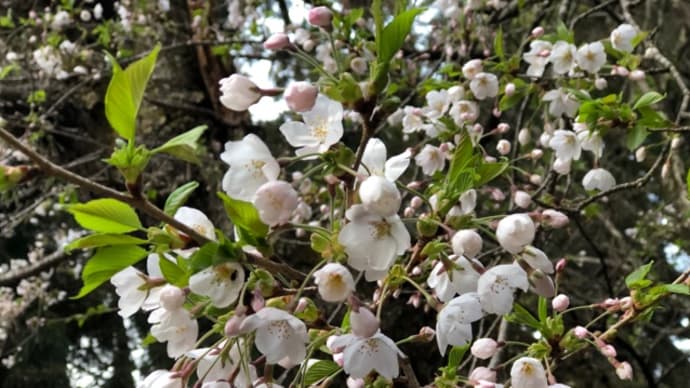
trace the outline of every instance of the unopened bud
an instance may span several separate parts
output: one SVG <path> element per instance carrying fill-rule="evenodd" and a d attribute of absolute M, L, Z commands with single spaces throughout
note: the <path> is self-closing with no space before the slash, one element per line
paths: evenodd
<path fill-rule="evenodd" d="M 645 72 L 641 70 L 637 69 L 638 70 L 634 70 L 629 73 L 628 78 L 633 81 L 641 81 L 645 79 Z"/>
<path fill-rule="evenodd" d="M 374 335 L 379 330 L 379 324 L 378 320 L 370 310 L 360 305 L 356 312 L 354 308 L 350 314 L 350 324 L 353 333 L 359 337 L 368 338 Z"/>
<path fill-rule="evenodd" d="M 581 326 L 578 326 L 573 329 L 573 333 L 577 338 L 582 339 L 586 338 L 589 334 L 589 332 L 585 327 Z"/>
<path fill-rule="evenodd" d="M 594 85 L 597 90 L 601 90 L 605 89 L 608 85 L 608 84 L 605 78 L 596 78 L 595 81 Z"/>
<path fill-rule="evenodd" d="M 524 209 L 528 208 L 531 204 L 532 200 L 530 195 L 526 192 L 521 190 L 519 190 L 514 193 L 514 201 L 517 206 Z"/>
<path fill-rule="evenodd" d="M 555 266 L 555 271 L 557 272 L 561 272 L 565 269 L 567 262 L 568 261 L 564 258 L 562 258 L 558 260 Z"/>
<path fill-rule="evenodd" d="M 620 380 L 632 380 L 633 376 L 633 371 L 632 367 L 629 363 L 624 361 L 619 364 L 616 368 L 616 373 Z"/>
<path fill-rule="evenodd" d="M 318 88 L 307 82 L 294 82 L 288 86 L 284 94 L 285 101 L 290 109 L 296 112 L 305 112 L 311 110 L 315 104 L 318 93 Z"/>
<path fill-rule="evenodd" d="M 541 175 L 536 174 L 532 174 L 529 179 L 532 184 L 537 185 L 541 185 L 543 181 L 543 179 Z"/>
<path fill-rule="evenodd" d="M 403 214 L 406 218 L 410 218 L 414 217 L 415 213 L 415 209 L 411 207 L 406 207 L 403 212 Z"/>
<path fill-rule="evenodd" d="M 428 326 L 424 326 L 420 329 L 419 333 L 419 337 L 421 337 L 424 341 L 429 342 L 433 341 L 433 340 L 435 336 L 435 330 Z"/>
<path fill-rule="evenodd" d="M 300 298 L 295 309 L 295 313 L 301 313 L 305 311 L 309 304 L 309 300 L 305 298 Z"/>
<path fill-rule="evenodd" d="M 515 91 L 516 91 L 516 87 L 514 83 L 507 83 L 505 87 L 505 94 L 506 96 L 510 96 L 514 95 Z"/>
<path fill-rule="evenodd" d="M 606 344 L 600 348 L 600 352 L 606 357 L 615 358 L 617 355 L 616 348 L 609 344 Z"/>
<path fill-rule="evenodd" d="M 568 216 L 561 212 L 551 209 L 547 209 L 542 212 L 542 223 L 543 223 L 553 228 L 561 228 L 566 226 L 569 222 Z"/>
<path fill-rule="evenodd" d="M 489 358 L 493 356 L 497 351 L 499 347 L 497 342 L 491 338 L 480 338 L 475 341 L 471 347 L 471 351 L 472 355 L 480 359 L 484 360 Z"/>
<path fill-rule="evenodd" d="M 511 149 L 511 143 L 505 139 L 501 139 L 497 144 L 496 148 L 498 152 L 502 155 L 506 155 L 510 153 Z"/>
<path fill-rule="evenodd" d="M 548 298 L 553 296 L 555 292 L 555 287 L 553 282 L 551 278 L 542 271 L 538 269 L 531 273 L 529 278 L 531 282 L 533 287 L 533 291 L 537 294 Z"/>
<path fill-rule="evenodd" d="M 661 174 L 662 179 L 667 179 L 670 173 L 671 168 L 670 161 L 667 160 L 663 165 L 662 167 Z"/>
<path fill-rule="evenodd" d="M 536 26 L 531 32 L 531 37 L 534 38 L 538 38 L 544 35 L 545 32 L 543 27 L 539 26 Z"/>
<path fill-rule="evenodd" d="M 639 147 L 635 152 L 635 157 L 637 162 L 643 162 L 646 157 L 646 147 L 642 146 L 643 147 Z"/>
<path fill-rule="evenodd" d="M 307 19 L 309 24 L 327 29 L 331 27 L 331 23 L 333 18 L 333 14 L 331 10 L 324 6 L 319 6 L 311 9 L 308 13 Z"/>
<path fill-rule="evenodd" d="M 629 296 L 628 296 L 620 299 L 620 306 L 622 310 L 627 310 L 633 307 L 633 301 L 631 297 Z"/>
<path fill-rule="evenodd" d="M 558 294 L 552 301 L 552 307 L 554 311 L 561 312 L 565 311 L 569 306 L 570 301 L 568 296 L 564 294 Z"/>
<path fill-rule="evenodd" d="M 290 45 L 290 41 L 288 36 L 284 33 L 279 32 L 272 35 L 267 39 L 263 42 L 263 47 L 268 50 L 273 50 L 275 51 L 284 49 Z"/>
<path fill-rule="evenodd" d="M 671 148 L 674 150 L 678 150 L 681 146 L 683 143 L 683 138 L 678 136 L 675 136 L 672 140 L 671 144 Z"/>
<path fill-rule="evenodd" d="M 233 337 L 240 334 L 240 327 L 245 318 L 244 311 L 241 314 L 236 311 L 235 314 L 228 320 L 224 328 L 225 334 L 229 337 Z"/>
<path fill-rule="evenodd" d="M 518 136 L 518 140 L 519 144 L 524 146 L 528 144 L 529 143 L 531 139 L 531 135 L 529 129 L 525 128 L 523 128 L 519 131 Z"/>
<path fill-rule="evenodd" d="M 534 160 L 537 160 L 543 157 L 543 150 L 538 148 L 534 149 L 533 149 L 530 154 L 530 158 Z"/>

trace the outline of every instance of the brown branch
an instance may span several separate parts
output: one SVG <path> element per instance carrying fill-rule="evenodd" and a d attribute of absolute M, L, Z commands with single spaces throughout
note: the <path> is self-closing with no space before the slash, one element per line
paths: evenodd
<path fill-rule="evenodd" d="M 41 261 L 33 263 L 28 266 L 10 272 L 0 277 L 0 287 L 14 286 L 23 279 L 40 274 L 41 272 L 59 264 L 64 260 L 68 258 L 68 255 L 61 249 L 60 249 L 44 257 Z"/>
<path fill-rule="evenodd" d="M 650 132 L 664 132 L 679 133 L 690 132 L 690 126 L 682 126 L 678 127 L 658 128 L 648 128 L 646 129 Z"/>
<path fill-rule="evenodd" d="M 404 374 L 407 379 L 406 386 L 412 388 L 417 388 L 421 387 L 419 382 L 411 365 L 409 357 L 404 356 L 400 356 L 399 359 L 400 363 L 400 367 Z"/>

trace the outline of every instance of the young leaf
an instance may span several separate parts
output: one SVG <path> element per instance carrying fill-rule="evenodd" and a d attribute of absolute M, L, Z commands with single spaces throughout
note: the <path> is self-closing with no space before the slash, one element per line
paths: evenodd
<path fill-rule="evenodd" d="M 165 279 L 170 283 L 176 286 L 180 287 L 184 287 L 188 285 L 188 277 L 186 272 L 175 263 L 167 259 L 162 259 L 158 261 L 162 273 Z"/>
<path fill-rule="evenodd" d="M 147 255 L 147 251 L 137 246 L 129 245 L 116 246 L 100 248 L 93 257 L 90 258 L 84 267 L 82 274 L 83 286 L 78 294 L 71 299 L 76 299 L 84 297 L 121 270 L 138 262 Z"/>
<path fill-rule="evenodd" d="M 134 138 L 136 125 L 136 119 L 146 86 L 153 71 L 160 48 L 159 44 L 154 47 L 149 55 L 133 63 L 124 70 L 119 65 L 111 55 L 110 59 L 113 66 L 113 75 L 106 91 L 105 104 L 106 117 L 114 130 L 123 138 L 130 140 Z"/>
<path fill-rule="evenodd" d="M 190 267 L 193 272 L 197 272 L 203 269 L 210 267 L 213 263 L 219 249 L 219 244 L 216 242 L 210 242 L 205 244 L 190 257 Z"/>
<path fill-rule="evenodd" d="M 629 150 L 632 151 L 638 148 L 644 141 L 648 135 L 648 131 L 643 125 L 637 124 L 627 133 L 626 138 L 626 145 Z"/>
<path fill-rule="evenodd" d="M 503 31 L 501 26 L 499 26 L 499 28 L 496 34 L 494 41 L 494 50 L 496 54 L 500 59 L 501 61 L 505 60 L 504 49 Z"/>
<path fill-rule="evenodd" d="M 68 252 L 74 249 L 82 249 L 99 247 L 103 246 L 124 245 L 138 245 L 147 243 L 149 241 L 128 235 L 116 234 L 93 234 L 75 240 L 66 246 L 65 246 L 64 250 Z"/>
<path fill-rule="evenodd" d="M 652 105 L 664 99 L 666 97 L 657 92 L 651 91 L 641 96 L 635 103 L 633 107 L 634 110 Z"/>
<path fill-rule="evenodd" d="M 263 223 L 260 219 L 257 210 L 251 203 L 234 199 L 219 191 L 218 196 L 222 199 L 227 215 L 235 225 L 251 233 L 255 237 L 263 237 L 267 235 L 268 231 L 268 226 Z"/>
<path fill-rule="evenodd" d="M 667 284 L 665 285 L 664 286 L 666 291 L 672 293 L 686 295 L 690 295 L 690 288 L 688 285 L 684 284 Z"/>
<path fill-rule="evenodd" d="M 200 137 L 207 128 L 207 125 L 201 125 L 171 139 L 161 146 L 151 151 L 154 153 L 164 152 L 191 163 L 198 163 L 199 161 L 197 155 L 198 144 L 197 143 Z"/>
<path fill-rule="evenodd" d="M 654 263 L 653 259 L 649 263 L 638 268 L 626 277 L 625 282 L 627 287 L 631 289 L 642 288 L 652 283 L 645 279 L 649 273 Z"/>
<path fill-rule="evenodd" d="M 460 364 L 465 354 L 471 345 L 467 344 L 462 346 L 454 346 L 452 347 L 448 357 L 448 362 L 447 366 L 453 368 L 457 368 Z"/>
<path fill-rule="evenodd" d="M 125 203 L 114 199 L 107 198 L 93 200 L 86 203 L 71 205 L 66 210 L 71 213 L 79 225 L 85 228 L 96 232 L 122 234 L 141 229 L 142 225 L 134 209 Z"/>
<path fill-rule="evenodd" d="M 384 27 L 381 36 L 377 41 L 378 52 L 377 53 L 377 63 L 388 63 L 402 46 L 406 37 L 410 33 L 415 17 L 425 9 L 422 8 L 413 8 L 399 14 L 388 24 Z"/>
<path fill-rule="evenodd" d="M 538 313 L 540 322 L 546 322 L 546 318 L 548 317 L 547 305 L 547 301 L 545 297 L 541 296 L 540 296 L 538 300 Z"/>
<path fill-rule="evenodd" d="M 312 386 L 325 378 L 330 376 L 338 371 L 341 368 L 335 362 L 328 360 L 318 360 L 308 368 L 305 374 L 304 382 L 304 386 Z"/>
<path fill-rule="evenodd" d="M 194 191 L 199 185 L 199 183 L 195 181 L 191 181 L 179 187 L 168 196 L 165 203 L 164 208 L 164 212 L 169 215 L 174 215 L 177 210 L 185 203 Z"/>

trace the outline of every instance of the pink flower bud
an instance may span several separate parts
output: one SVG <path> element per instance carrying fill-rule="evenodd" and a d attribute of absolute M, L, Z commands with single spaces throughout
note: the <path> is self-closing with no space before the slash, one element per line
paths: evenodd
<path fill-rule="evenodd" d="M 506 96 L 511 96 L 515 93 L 516 89 L 516 87 L 514 83 L 508 83 L 507 85 L 506 83 L 505 89 L 504 91 Z"/>
<path fill-rule="evenodd" d="M 238 74 L 232 74 L 232 75 L 219 81 L 221 94 L 220 101 L 226 108 L 236 111 L 242 111 L 246 110 L 260 99 L 262 95 L 261 91 L 255 83 L 248 79 L 248 78 Z"/>
<path fill-rule="evenodd" d="M 350 323 L 352 331 L 356 336 L 367 338 L 372 336 L 379 330 L 379 324 L 378 320 L 371 311 L 364 307 L 360 306 L 356 312 L 353 308 L 350 314 Z"/>
<path fill-rule="evenodd" d="M 289 46 L 290 42 L 289 37 L 284 33 L 275 33 L 263 42 L 263 47 L 268 50 L 275 50 L 273 51 L 281 50 Z"/>
<path fill-rule="evenodd" d="M 531 197 L 527 192 L 520 190 L 519 190 L 514 193 L 514 201 L 517 206 L 524 209 L 528 208 L 532 202 Z"/>
<path fill-rule="evenodd" d="M 253 296 L 250 303 L 251 306 L 254 311 L 257 312 L 262 309 L 265 305 L 265 300 L 260 290 L 259 291 L 258 289 L 253 292 Z"/>
<path fill-rule="evenodd" d="M 415 308 L 419 308 L 421 304 L 421 297 L 419 293 L 413 293 L 408 300 L 407 304 L 409 304 L 411 305 Z"/>
<path fill-rule="evenodd" d="M 595 87 L 597 90 L 601 90 L 605 89 L 608 85 L 606 79 L 602 78 L 596 78 L 594 83 Z"/>
<path fill-rule="evenodd" d="M 423 203 L 423 199 L 422 198 L 418 196 L 414 196 L 411 200 L 410 202 L 410 206 L 415 209 L 417 209 L 421 207 Z"/>
<path fill-rule="evenodd" d="M 285 101 L 290 109 L 296 112 L 305 112 L 311 110 L 315 103 L 318 93 L 318 88 L 307 82 L 294 82 L 287 88 L 284 94 Z"/>
<path fill-rule="evenodd" d="M 558 260 L 555 266 L 555 271 L 557 272 L 561 272 L 565 269 L 567 262 L 568 261 L 564 258 L 562 258 Z"/>
<path fill-rule="evenodd" d="M 415 209 L 411 207 L 406 207 L 403 212 L 403 214 L 406 218 L 410 218 L 414 217 L 415 213 Z"/>
<path fill-rule="evenodd" d="M 364 388 L 365 386 L 365 382 L 363 379 L 359 378 L 348 377 L 346 381 L 346 384 L 347 388 Z"/>
<path fill-rule="evenodd" d="M 496 148 L 498 152 L 502 155 L 506 155 L 510 153 L 511 147 L 511 143 L 505 139 L 501 139 L 497 144 Z"/>
<path fill-rule="evenodd" d="M 535 185 L 541 185 L 543 181 L 543 177 L 540 175 L 536 174 L 532 174 L 529 178 L 530 182 Z"/>
<path fill-rule="evenodd" d="M 600 302 L 600 307 L 607 309 L 616 310 L 620 309 L 620 300 L 616 298 L 608 298 L 601 303 Z"/>
<path fill-rule="evenodd" d="M 620 299 L 620 306 L 622 310 L 627 310 L 633 307 L 633 301 L 631 297 L 629 295 L 628 297 L 624 297 Z"/>
<path fill-rule="evenodd" d="M 552 309 L 558 312 L 562 312 L 566 310 L 569 306 L 570 301 L 568 296 L 564 294 L 558 294 L 552 301 Z"/>
<path fill-rule="evenodd" d="M 561 228 L 569 224 L 569 220 L 568 216 L 561 212 L 551 209 L 547 209 L 542 212 L 542 223 L 543 223 L 553 228 Z"/>
<path fill-rule="evenodd" d="M 422 267 L 416 266 L 412 268 L 411 274 L 414 276 L 418 276 L 422 274 L 422 269 L 420 268 Z"/>
<path fill-rule="evenodd" d="M 450 144 L 449 144 L 446 142 L 439 144 L 439 148 L 440 152 L 444 153 L 448 153 L 449 152 L 451 148 L 450 149 Z"/>
<path fill-rule="evenodd" d="M 423 326 L 420 330 L 418 335 L 428 342 L 430 342 L 434 339 L 435 335 L 435 330 L 428 326 Z"/>
<path fill-rule="evenodd" d="M 638 70 L 634 70 L 629 73 L 628 78 L 633 81 L 641 81 L 645 79 L 645 72 L 641 70 L 637 69 Z"/>
<path fill-rule="evenodd" d="M 486 381 L 487 382 L 495 382 L 497 377 L 495 371 L 489 368 L 485 367 L 477 367 L 472 370 L 469 376 L 469 380 L 472 382 Z"/>
<path fill-rule="evenodd" d="M 620 380 L 632 380 L 633 376 L 633 370 L 630 364 L 629 363 L 624 361 L 619 364 L 616 368 L 616 373 Z"/>
<path fill-rule="evenodd" d="M 295 309 L 295 313 L 300 313 L 304 312 L 307 307 L 308 307 L 309 303 L 308 299 L 304 298 L 300 298 Z"/>
<path fill-rule="evenodd" d="M 341 352 L 337 353 L 335 353 L 332 355 L 333 361 L 341 367 L 344 365 L 344 354 Z"/>
<path fill-rule="evenodd" d="M 530 158 L 534 160 L 537 160 L 543 157 L 543 150 L 542 150 L 538 148 L 537 149 L 533 149 L 530 154 Z"/>
<path fill-rule="evenodd" d="M 510 129 L 510 125 L 506 123 L 499 123 L 497 127 L 498 132 L 501 134 L 507 133 Z"/>
<path fill-rule="evenodd" d="M 502 115 L 502 111 L 498 108 L 497 107 L 492 110 L 492 115 L 497 118 L 498 118 Z"/>
<path fill-rule="evenodd" d="M 307 19 L 310 25 L 326 28 L 330 28 L 332 23 L 333 15 L 332 11 L 328 8 L 324 6 L 319 6 L 311 9 L 308 13 Z"/>
<path fill-rule="evenodd" d="M 523 128 L 519 131 L 518 136 L 518 141 L 520 145 L 526 145 L 530 142 L 531 138 L 531 135 L 529 129 L 525 128 Z"/>
<path fill-rule="evenodd" d="M 489 155 L 486 155 L 484 158 L 484 160 L 488 163 L 493 163 L 497 161 L 498 160 L 494 157 Z"/>
<path fill-rule="evenodd" d="M 604 346 L 600 347 L 600 351 L 603 355 L 607 357 L 614 358 L 617 356 L 616 348 L 609 344 L 605 344 Z"/>
<path fill-rule="evenodd" d="M 531 36 L 534 38 L 538 38 L 544 35 L 545 32 L 543 27 L 539 26 L 536 26 L 531 32 Z"/>
<path fill-rule="evenodd" d="M 616 72 L 614 73 L 623 77 L 627 77 L 629 74 L 630 73 L 628 69 L 624 67 L 620 66 L 614 66 L 613 70 L 611 70 Z"/>
<path fill-rule="evenodd" d="M 227 322 L 224 328 L 225 333 L 228 337 L 232 337 L 237 336 L 240 332 L 240 327 L 245 318 L 245 313 L 240 314 L 236 312 Z"/>
<path fill-rule="evenodd" d="M 533 287 L 533 291 L 537 294 L 546 297 L 553 297 L 555 293 L 555 287 L 552 279 L 541 270 L 537 269 L 529 277 L 530 281 Z"/>
<path fill-rule="evenodd" d="M 586 338 L 589 334 L 589 332 L 585 327 L 581 326 L 578 326 L 574 328 L 573 331 L 574 334 L 577 338 L 582 339 Z"/>
<path fill-rule="evenodd" d="M 170 311 L 176 310 L 182 308 L 186 297 L 185 292 L 181 289 L 177 287 L 170 285 L 165 285 L 161 291 L 160 296 L 160 302 L 163 308 Z"/>
<path fill-rule="evenodd" d="M 472 355 L 482 360 L 487 359 L 493 356 L 497 351 L 499 347 L 497 342 L 491 338 L 480 338 L 475 341 L 471 347 L 471 351 Z"/>

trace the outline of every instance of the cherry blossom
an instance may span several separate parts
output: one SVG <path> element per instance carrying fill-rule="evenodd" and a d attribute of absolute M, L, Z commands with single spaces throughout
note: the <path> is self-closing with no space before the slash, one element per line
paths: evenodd
<path fill-rule="evenodd" d="M 173 372 L 166 370 L 159 369 L 152 372 L 144 379 L 138 387 L 141 388 L 183 388 L 184 384 L 181 377 L 179 377 Z"/>
<path fill-rule="evenodd" d="M 469 229 L 460 230 L 455 233 L 451 239 L 453 253 L 460 256 L 465 255 L 466 257 L 473 258 L 481 251 L 483 243 L 481 236 L 476 231 Z"/>
<path fill-rule="evenodd" d="M 302 155 L 316 153 L 323 153 L 340 140 L 343 134 L 343 127 L 342 123 L 343 113 L 343 109 L 342 104 L 323 95 L 319 95 L 312 109 L 301 114 L 304 122 L 293 121 L 289 121 L 281 125 L 279 129 L 291 146 L 296 147 L 301 147 L 296 150 L 296 155 Z"/>
<path fill-rule="evenodd" d="M 552 44 L 550 42 L 541 40 L 533 40 L 530 44 L 530 51 L 523 53 L 523 60 L 529 64 L 526 74 L 531 77 L 540 77 L 542 76 L 549 61 L 552 48 Z"/>
<path fill-rule="evenodd" d="M 516 388 L 547 388 L 548 385 L 545 371 L 541 363 L 536 359 L 528 357 L 522 357 L 513 363 L 510 374 L 511 376 L 511 387 Z"/>
<path fill-rule="evenodd" d="M 472 337 L 472 328 L 471 323 L 480 319 L 484 316 L 478 294 L 474 293 L 467 293 L 453 299 L 443 307 L 437 318 L 436 329 L 436 338 L 440 353 L 444 355 L 448 346 L 460 346 L 464 345 L 470 341 Z"/>
<path fill-rule="evenodd" d="M 191 207 L 182 206 L 175 212 L 174 218 L 197 232 L 203 236 L 210 240 L 216 240 L 215 232 L 215 228 L 213 224 L 205 214 L 199 210 Z M 187 236 L 182 232 L 178 232 L 182 235 Z"/>
<path fill-rule="evenodd" d="M 472 266 L 472 265 L 465 257 L 461 256 L 454 258 L 451 256 L 449 260 L 453 268 L 447 268 L 443 262 L 438 262 L 429 275 L 427 283 L 431 288 L 435 290 L 437 297 L 443 302 L 448 302 L 457 294 L 463 294 L 476 291 L 479 274 Z"/>
<path fill-rule="evenodd" d="M 388 337 L 379 331 L 371 337 L 361 337 L 354 334 L 347 334 L 337 337 L 333 342 L 333 346 L 343 348 L 344 360 L 343 368 L 350 377 L 357 378 L 365 378 L 371 371 L 375 371 L 381 376 L 388 380 L 395 378 L 399 373 L 398 356 L 404 356 L 395 343 Z"/>
<path fill-rule="evenodd" d="M 516 289 L 520 289 L 524 291 L 528 290 L 529 284 L 526 272 L 518 264 L 505 264 L 492 267 L 479 277 L 477 290 L 483 310 L 489 313 L 500 315 L 508 314 L 512 309 L 513 305 L 513 294 Z"/>
<path fill-rule="evenodd" d="M 603 44 L 600 42 L 593 42 L 582 46 L 578 49 L 576 57 L 577 63 L 580 68 L 592 74 L 596 74 L 606 62 L 606 55 Z"/>
<path fill-rule="evenodd" d="M 633 41 L 637 34 L 637 30 L 631 25 L 626 23 L 620 25 L 615 29 L 611 32 L 610 37 L 611 44 L 613 47 L 615 49 L 626 52 L 632 52 L 634 48 Z"/>
<path fill-rule="evenodd" d="M 612 174 L 608 171 L 602 168 L 596 168 L 589 171 L 584 177 L 582 183 L 585 190 L 592 190 L 607 191 L 614 187 L 616 183 L 615 179 Z"/>
<path fill-rule="evenodd" d="M 429 175 L 433 175 L 435 172 L 443 170 L 446 160 L 445 154 L 437 147 L 426 143 L 415 159 L 416 164 L 421 167 L 424 174 Z"/>
<path fill-rule="evenodd" d="M 252 382 L 257 379 L 257 375 L 256 368 L 252 365 L 241 366 L 241 349 L 244 349 L 244 342 L 240 339 L 236 339 L 226 354 L 222 354 L 222 349 L 227 345 L 224 341 L 215 348 L 201 348 L 192 350 L 186 353 L 186 356 L 199 361 L 196 370 L 197 378 L 205 383 L 212 383 L 221 380 L 226 380 L 237 368 L 238 372 L 233 381 L 234 386 L 238 388 L 248 388 L 252 387 Z"/>
<path fill-rule="evenodd" d="M 351 221 L 343 227 L 338 236 L 338 241 L 343 245 L 348 256 L 348 264 L 359 271 L 366 271 L 365 278 L 370 281 L 377 280 L 383 277 L 394 261 L 397 256 L 402 254 L 409 248 L 411 243 L 409 233 L 400 219 L 397 215 L 383 217 L 369 212 L 361 205 L 354 205 L 346 213 L 346 218 Z"/>
<path fill-rule="evenodd" d="M 141 308 L 148 309 L 152 309 L 157 305 L 160 291 L 160 287 L 147 287 L 147 276 L 133 267 L 128 267 L 115 274 L 109 281 L 116 287 L 115 291 L 119 297 L 118 304 L 119 309 L 118 314 L 124 318 L 131 316 Z"/>
<path fill-rule="evenodd" d="M 570 117 L 574 117 L 579 107 L 579 103 L 572 94 L 560 88 L 546 92 L 542 99 L 550 102 L 549 107 L 549 112 L 552 116 L 559 117 L 564 114 Z"/>
<path fill-rule="evenodd" d="M 372 175 L 364 180 L 360 186 L 359 191 L 359 195 L 363 205 L 366 210 L 381 216 L 386 217 L 392 216 L 396 214 L 400 207 L 401 201 L 401 195 L 394 183 L 384 177 L 376 175 Z"/>
<path fill-rule="evenodd" d="M 296 112 L 305 112 L 311 110 L 315 105 L 318 94 L 318 88 L 307 82 L 294 82 L 288 86 L 284 94 L 285 101 L 290 109 Z"/>
<path fill-rule="evenodd" d="M 160 294 L 161 307 L 151 312 L 148 318 L 148 322 L 154 324 L 151 328 L 151 333 L 159 342 L 167 342 L 167 353 L 169 357 L 176 358 L 193 348 L 197 339 L 198 333 L 198 323 L 182 305 L 183 299 L 179 297 L 184 294 L 178 288 L 170 285 L 166 285 Z"/>
<path fill-rule="evenodd" d="M 550 147 L 555 150 L 557 158 L 562 161 L 579 160 L 581 153 L 581 147 L 580 142 L 576 133 L 568 130 L 559 129 L 554 132 L 553 136 L 549 142 Z"/>
<path fill-rule="evenodd" d="M 192 275 L 189 279 L 189 286 L 192 292 L 209 297 L 214 306 L 221 308 L 226 307 L 233 303 L 237 298 L 244 284 L 245 277 L 244 270 L 240 264 L 235 262 L 226 262 L 206 268 Z"/>
<path fill-rule="evenodd" d="M 535 234 L 535 226 L 531 218 L 526 214 L 522 213 L 520 214 L 513 214 L 505 217 L 499 221 L 496 231 L 496 237 L 502 247 L 511 253 L 519 253 L 526 246 L 533 242 Z"/>
<path fill-rule="evenodd" d="M 423 110 L 424 114 L 430 119 L 434 120 L 439 118 L 443 116 L 448 109 L 450 102 L 449 95 L 447 90 L 440 90 L 436 91 L 431 91 L 427 93 L 425 97 L 427 102 L 427 106 Z"/>
<path fill-rule="evenodd" d="M 261 91 L 256 84 L 246 77 L 239 74 L 232 74 L 232 75 L 219 81 L 221 94 L 220 101 L 226 108 L 236 111 L 244 111 L 257 102 L 262 96 Z"/>
<path fill-rule="evenodd" d="M 271 307 L 264 307 L 253 315 L 249 315 L 241 324 L 240 331 L 246 333 L 256 331 L 255 342 L 257 349 L 266 356 L 266 362 L 269 364 L 276 364 L 286 357 L 294 364 L 299 364 L 306 357 L 306 343 L 309 341 L 305 324 L 297 318 L 283 310 Z"/>
<path fill-rule="evenodd" d="M 499 85 L 498 83 L 498 79 L 495 74 L 481 72 L 475 75 L 470 83 L 470 88 L 475 98 L 482 100 L 487 98 L 494 97 L 498 94 Z"/>
<path fill-rule="evenodd" d="M 346 299 L 355 289 L 355 284 L 349 269 L 338 263 L 329 263 L 314 273 L 314 281 L 318 288 L 319 294 L 324 301 L 331 302 L 340 302 Z"/>
<path fill-rule="evenodd" d="M 575 67 L 576 50 L 576 46 L 564 41 L 557 41 L 553 46 L 549 60 L 553 66 L 553 71 L 558 74 L 565 74 L 571 71 Z"/>
<path fill-rule="evenodd" d="M 370 139 L 365 148 L 362 159 L 362 166 L 359 167 L 358 173 L 365 175 L 374 175 L 383 176 L 387 179 L 393 182 L 397 180 L 407 169 L 410 162 L 411 152 L 407 150 L 400 154 L 393 156 L 387 160 L 387 150 L 384 142 L 377 138 Z"/>
<path fill-rule="evenodd" d="M 247 201 L 251 201 L 259 187 L 269 181 L 276 180 L 280 172 L 280 168 L 277 162 L 264 142 L 257 135 L 249 134 L 239 141 L 230 141 L 225 144 L 225 151 L 219 156 L 223 161 L 231 166 L 224 176 L 222 183 L 223 190 L 232 198 Z"/>
<path fill-rule="evenodd" d="M 476 340 L 475 340 L 471 347 L 471 351 L 472 355 L 478 358 L 483 360 L 487 359 L 491 357 L 498 351 L 499 345 L 494 339 L 490 338 L 481 338 Z"/>
<path fill-rule="evenodd" d="M 252 201 L 258 212 L 261 221 L 270 226 L 277 226 L 288 222 L 299 204 L 298 194 L 290 184 L 284 181 L 269 181 L 260 186 L 257 190 Z"/>

